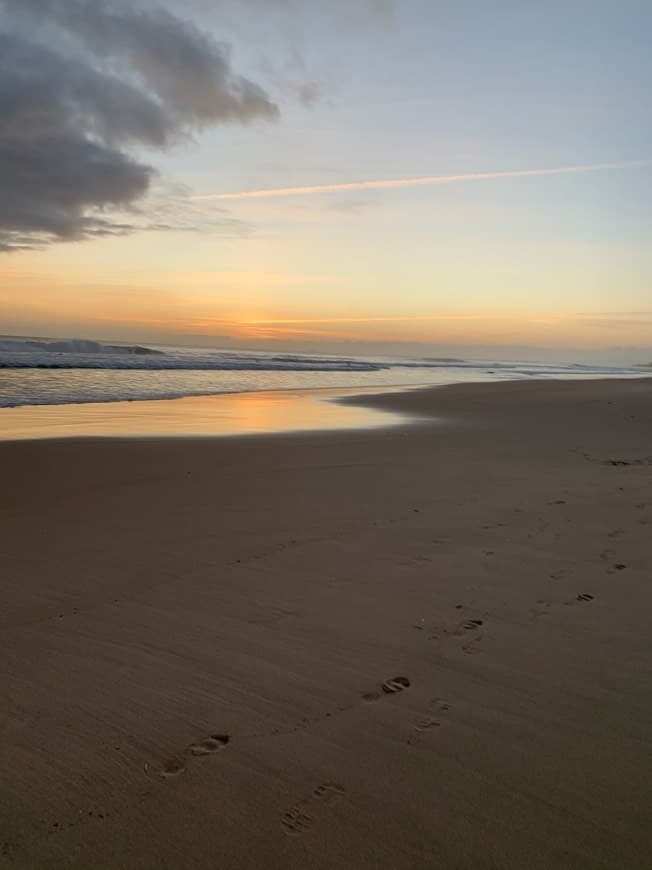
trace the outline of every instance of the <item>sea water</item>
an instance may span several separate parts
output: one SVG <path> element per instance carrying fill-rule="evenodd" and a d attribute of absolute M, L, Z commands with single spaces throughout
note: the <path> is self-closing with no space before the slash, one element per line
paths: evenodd
<path fill-rule="evenodd" d="M 64 341 L 0 338 L 0 407 L 148 400 L 273 390 L 293 390 L 445 384 L 520 379 L 610 377 L 642 376 L 651 370 L 644 367 L 612 367 L 591 365 L 422 358 L 403 358 L 292 354 L 257 351 L 241 351 L 150 345 L 121 345 L 79 340 Z"/>
<path fill-rule="evenodd" d="M 405 420 L 398 415 L 329 401 L 347 394 L 420 386 L 521 379 L 624 377 L 643 376 L 651 371 L 645 367 L 615 367 L 433 358 L 402 358 L 296 354 L 151 345 L 105 344 L 92 341 L 0 338 L 0 439 L 103 436 L 218 435 L 388 426 Z"/>

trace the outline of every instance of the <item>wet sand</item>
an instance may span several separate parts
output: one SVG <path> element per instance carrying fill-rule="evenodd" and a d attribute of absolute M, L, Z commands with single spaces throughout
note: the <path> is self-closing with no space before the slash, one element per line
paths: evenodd
<path fill-rule="evenodd" d="M 648 870 L 652 864 L 650 820 L 652 752 L 652 640 L 652 380 L 466 385 L 364 398 L 363 403 L 432 420 L 383 430 L 220 439 L 82 440 L 0 443 L 0 534 L 2 702 L 0 709 L 0 866 L 24 868 L 272 868 L 447 868 L 536 870 L 598 868 Z"/>
<path fill-rule="evenodd" d="M 200 396 L 173 399 L 53 405 L 29 405 L 0 409 L 0 441 L 72 438 L 94 438 L 229 437 L 235 435 L 270 434 L 305 431 L 334 431 L 382 428 L 405 421 L 405 416 L 359 404 L 339 403 L 337 399 L 351 395 L 383 393 L 378 389 L 350 389 L 280 390 Z"/>

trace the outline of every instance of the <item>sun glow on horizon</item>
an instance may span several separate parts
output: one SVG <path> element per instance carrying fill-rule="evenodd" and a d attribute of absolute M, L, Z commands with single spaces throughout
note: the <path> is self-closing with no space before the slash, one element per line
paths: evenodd
<path fill-rule="evenodd" d="M 391 291 L 391 275 L 384 295 L 379 292 L 382 286 L 371 283 L 365 292 L 354 293 L 355 279 L 346 279 L 343 263 L 334 275 L 259 269 L 248 271 L 199 269 L 171 274 L 159 270 L 135 272 L 106 264 L 101 279 L 82 270 L 77 273 L 64 270 L 65 259 L 60 249 L 39 259 L 35 254 L 0 264 L 0 309 L 4 333 L 111 338 L 165 342 L 167 336 L 209 337 L 234 343 L 271 343 L 291 348 L 299 342 L 316 348 L 341 341 L 359 343 L 361 351 L 375 343 L 434 344 L 531 345 L 557 347 L 606 347 L 617 343 L 644 346 L 652 328 L 652 312 L 605 311 L 589 305 L 572 306 L 577 297 L 569 297 L 567 304 L 542 307 L 538 296 L 530 300 L 495 289 L 493 306 L 474 307 L 470 271 L 461 305 L 455 298 L 440 298 L 430 310 L 416 308 L 416 294 L 402 312 Z M 50 309 L 53 294 L 58 298 L 56 314 Z"/>
<path fill-rule="evenodd" d="M 444 344 L 595 349 L 605 353 L 622 348 L 652 359 L 652 246 L 650 119 L 644 111 L 652 61 L 647 40 L 652 11 L 639 3 L 627 11 L 599 3 L 589 17 L 581 4 L 520 4 L 519 13 L 477 0 L 464 4 L 349 2 L 346 22 L 358 16 L 356 27 L 343 26 L 343 9 L 331 4 L 231 2 L 226 6 L 192 1 L 182 15 L 172 1 L 121 3 L 123 33 L 102 3 L 81 28 L 73 25 L 80 10 L 61 11 L 66 4 L 13 1 L 0 25 L 4 40 L 18 52 L 5 52 L 10 115 L 0 134 L 0 159 L 7 181 L 0 217 L 0 332 L 164 343 L 181 339 L 290 349 L 393 345 L 399 349 Z M 73 137 L 75 148 L 52 149 L 52 129 Z M 377 8 L 393 6 L 379 30 Z M 27 74 L 13 57 L 33 57 Z M 134 111 L 136 96 L 153 111 Z M 96 37 L 110 54 L 95 55 Z"/>

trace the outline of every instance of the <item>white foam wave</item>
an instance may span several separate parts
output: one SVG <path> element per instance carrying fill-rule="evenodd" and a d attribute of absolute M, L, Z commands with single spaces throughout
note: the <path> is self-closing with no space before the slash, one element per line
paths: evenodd
<path fill-rule="evenodd" d="M 110 345 L 87 339 L 55 340 L 27 339 L 0 339 L 0 360 L 3 356 L 22 355 L 59 354 L 86 355 L 127 355 L 131 354 L 156 355 L 159 351 L 139 345 Z"/>
<path fill-rule="evenodd" d="M 520 379 L 618 377 L 642 376 L 650 371 L 644 367 L 618 368 L 572 364 L 467 360 L 440 358 L 419 359 L 355 358 L 264 352 L 133 345 L 115 345 L 79 339 L 62 341 L 0 337 L 0 408 L 27 405 L 147 400 L 248 391 L 423 385 Z"/>
<path fill-rule="evenodd" d="M 111 345 L 83 339 L 57 341 L 0 339 L 0 368 L 147 370 L 227 371 L 347 371 L 354 372 L 377 371 L 388 366 L 373 361 L 293 355 L 275 355 L 268 353 L 246 353 L 211 350 L 200 351 L 180 348 L 157 349 L 136 345 Z"/>

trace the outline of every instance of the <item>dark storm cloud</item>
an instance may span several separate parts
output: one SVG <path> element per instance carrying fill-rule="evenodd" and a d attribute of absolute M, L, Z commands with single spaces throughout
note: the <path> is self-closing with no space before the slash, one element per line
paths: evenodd
<path fill-rule="evenodd" d="M 133 154 L 134 147 L 163 148 L 203 127 L 221 123 L 275 119 L 279 111 L 261 87 L 233 72 L 228 46 L 215 42 L 192 25 L 161 9 L 142 8 L 106 0 L 0 0 L 0 109 L 0 251 L 35 246 L 51 241 L 81 239 L 93 236 L 128 232 L 136 225 L 110 220 L 109 211 L 128 207 L 149 191 L 153 171 Z"/>

